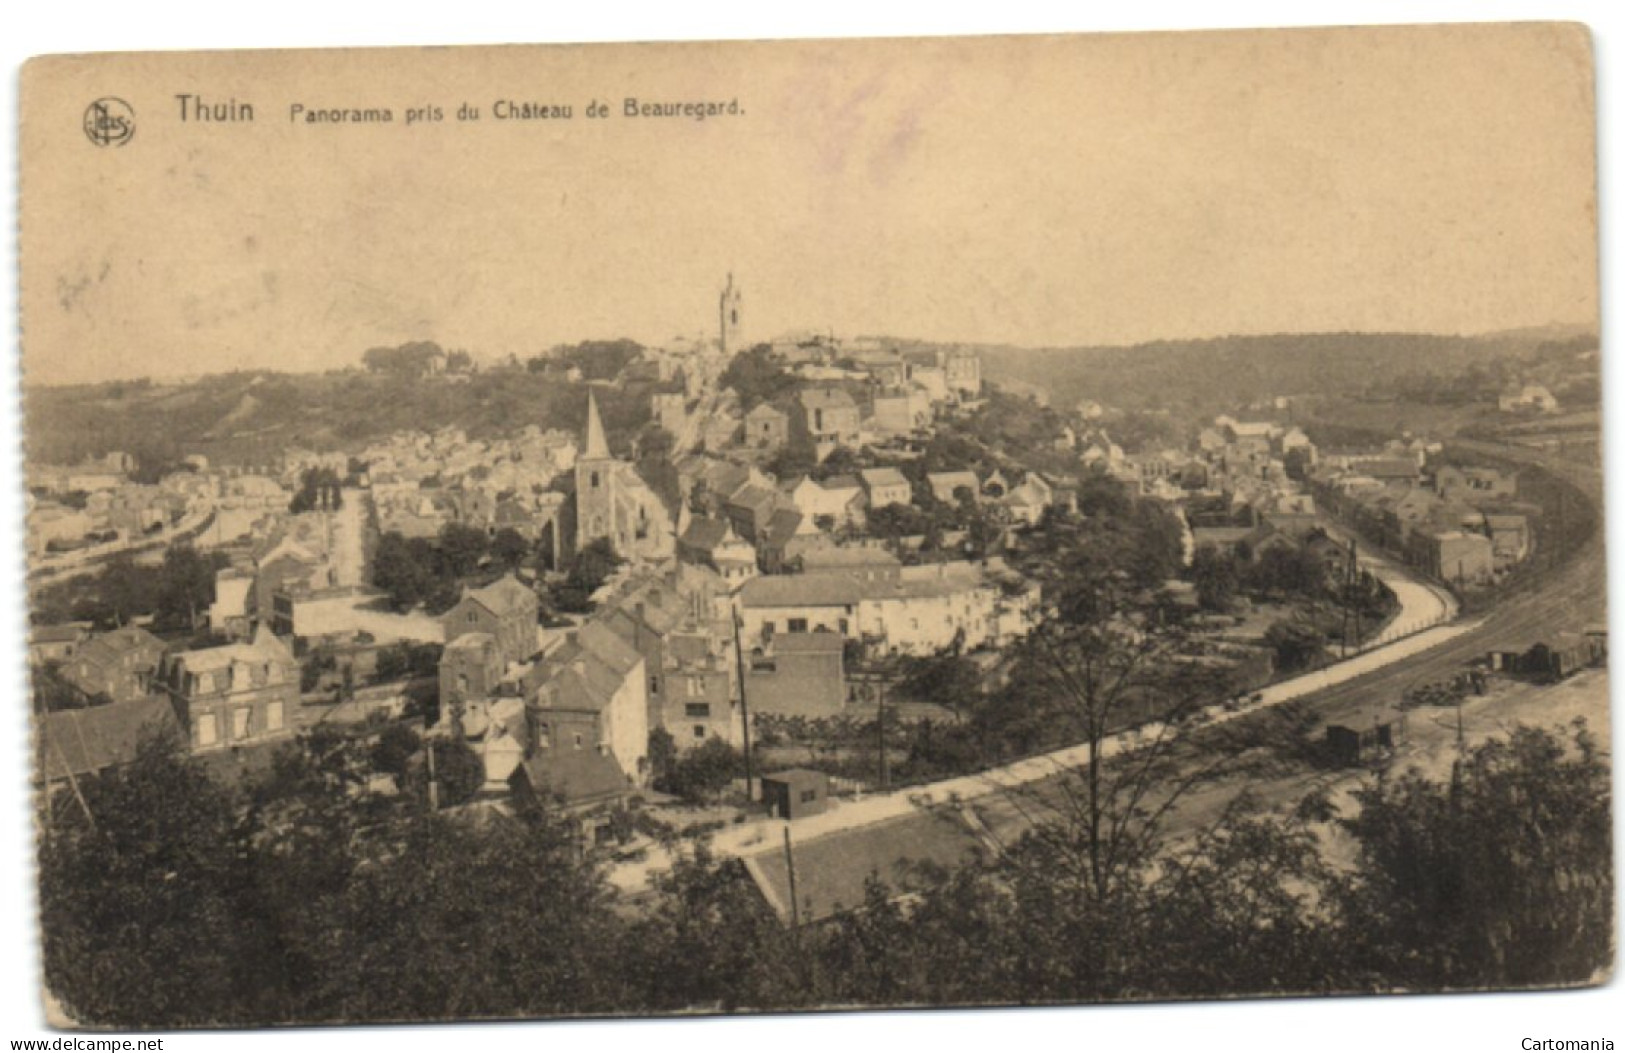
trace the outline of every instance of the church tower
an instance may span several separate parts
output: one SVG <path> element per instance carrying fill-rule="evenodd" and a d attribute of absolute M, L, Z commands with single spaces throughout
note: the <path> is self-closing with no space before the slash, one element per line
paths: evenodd
<path fill-rule="evenodd" d="M 614 542 L 617 538 L 614 481 L 615 462 L 611 456 L 594 396 L 589 390 L 586 430 L 584 444 L 575 464 L 576 502 L 576 551 L 580 550 L 597 538 L 608 537 Z"/>
<path fill-rule="evenodd" d="M 719 297 L 719 348 L 724 355 L 730 355 L 743 350 L 742 321 L 743 313 L 742 292 L 735 284 L 731 271 L 727 277 L 727 282 Z"/>

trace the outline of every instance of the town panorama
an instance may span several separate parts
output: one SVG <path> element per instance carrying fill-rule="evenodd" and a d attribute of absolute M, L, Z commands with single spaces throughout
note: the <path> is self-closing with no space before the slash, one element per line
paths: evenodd
<path fill-rule="evenodd" d="M 496 361 L 427 341 L 357 350 L 351 364 L 318 375 L 258 371 L 28 389 L 27 524 L 43 949 L 48 998 L 67 1020 L 156 1027 L 940 1004 L 1001 1004 L 1586 984 L 1608 967 L 1613 948 L 1596 334 L 1558 327 L 1478 336 L 1303 334 L 1052 352 L 815 332 L 757 333 L 738 277 L 706 294 L 711 330 L 659 346 L 599 338 Z"/>

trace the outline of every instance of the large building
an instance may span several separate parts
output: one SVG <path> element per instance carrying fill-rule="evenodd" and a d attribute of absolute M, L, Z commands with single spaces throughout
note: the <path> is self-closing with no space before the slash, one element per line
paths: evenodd
<path fill-rule="evenodd" d="M 77 647 L 58 669 L 59 678 L 90 704 L 132 702 L 145 697 L 153 691 L 153 680 L 164 653 L 164 644 L 141 627 L 127 626 L 95 636 Z"/>
<path fill-rule="evenodd" d="M 643 655 L 606 626 L 594 620 L 583 626 L 573 637 L 549 655 L 536 673 L 540 683 L 532 698 L 531 724 L 533 737 L 527 759 L 540 758 L 545 769 L 548 757 L 593 750 L 614 760 L 629 784 L 641 785 L 647 782 L 648 708 L 648 679 Z"/>
<path fill-rule="evenodd" d="M 748 582 L 740 591 L 745 644 L 766 649 L 782 633 L 831 632 L 881 653 L 927 655 L 953 647 L 1000 646 L 1026 634 L 1037 622 L 1039 588 L 1009 571 L 1001 559 L 980 563 L 962 562 L 897 568 L 894 573 L 866 574 L 847 569 L 760 577 Z"/>
<path fill-rule="evenodd" d="M 459 602 L 441 617 L 446 646 L 439 666 L 440 698 L 444 710 L 492 697 L 512 664 L 524 662 L 538 652 L 539 599 L 534 591 L 509 574 L 484 587 L 465 591 Z"/>
<path fill-rule="evenodd" d="M 157 678 L 175 701 L 194 749 L 203 750 L 255 743 L 291 735 L 293 714 L 300 701 L 298 663 L 287 646 L 262 623 L 250 642 L 178 652 L 164 659 Z"/>
<path fill-rule="evenodd" d="M 619 555 L 633 559 L 661 559 L 673 554 L 673 523 L 670 511 L 630 465 L 612 458 L 594 395 L 589 392 L 585 442 L 575 465 L 576 546 L 578 551 L 598 539 L 607 539 Z"/>

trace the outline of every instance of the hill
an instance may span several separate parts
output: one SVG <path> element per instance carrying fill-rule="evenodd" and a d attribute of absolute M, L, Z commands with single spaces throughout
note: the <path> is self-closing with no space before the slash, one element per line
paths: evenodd
<path fill-rule="evenodd" d="M 144 468 L 166 464 L 198 452 L 218 464 L 258 465 L 271 463 L 285 449 L 353 450 L 396 431 L 460 427 L 475 439 L 503 434 L 529 425 L 578 431 L 584 427 L 588 386 L 594 389 L 612 445 L 623 451 L 649 417 L 650 384 L 634 382 L 614 388 L 517 369 L 503 369 L 460 378 L 426 378 L 351 370 L 314 374 L 244 372 L 213 375 L 181 385 L 136 381 L 28 389 L 24 393 L 26 454 L 30 463 L 74 463 L 115 450 L 131 453 Z"/>
<path fill-rule="evenodd" d="M 1123 347 L 1024 348 L 990 345 L 963 345 L 980 351 L 987 379 L 1046 387 L 1055 406 L 1067 406 L 1084 397 L 1128 409 L 1164 409 L 1203 417 L 1273 395 L 1353 396 L 1392 394 L 1447 396 L 1490 400 L 1507 382 L 1561 372 L 1562 362 L 1597 346 L 1596 334 L 1571 327 L 1548 327 L 1469 336 L 1405 333 L 1326 333 L 1229 336 L 1198 340 L 1157 341 Z M 949 346 L 902 341 L 904 349 Z"/>

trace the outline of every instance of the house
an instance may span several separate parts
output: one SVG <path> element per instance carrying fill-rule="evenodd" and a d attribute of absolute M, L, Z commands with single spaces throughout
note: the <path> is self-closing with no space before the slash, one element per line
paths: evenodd
<path fill-rule="evenodd" d="M 806 516 L 794 508 L 780 508 L 772 517 L 757 546 L 763 568 L 771 573 L 780 573 L 795 566 L 808 552 L 833 545 L 833 539 L 820 528 L 812 517 Z"/>
<path fill-rule="evenodd" d="M 1037 621 L 1038 588 L 1009 571 L 1000 559 L 977 563 L 965 562 L 902 567 L 893 575 L 868 577 L 846 570 L 760 577 L 747 584 L 740 592 L 744 636 L 748 645 L 764 647 L 782 632 L 790 634 L 827 631 L 889 653 L 930 654 L 952 647 L 965 649 L 1001 645 L 1026 634 Z"/>
<path fill-rule="evenodd" d="M 745 663 L 745 697 L 752 716 L 766 714 L 814 718 L 839 715 L 844 709 L 847 695 L 844 674 L 844 641 L 839 634 L 825 630 L 805 633 L 778 635 L 760 647 L 754 648 Z"/>
<path fill-rule="evenodd" d="M 635 790 L 612 758 L 593 749 L 533 755 L 516 766 L 507 782 L 515 798 L 559 809 L 572 821 L 577 838 L 583 847 L 605 844 L 613 839 L 610 813 L 630 799 Z"/>
<path fill-rule="evenodd" d="M 775 450 L 783 447 L 788 443 L 790 436 L 789 416 L 783 411 L 768 403 L 761 403 L 747 413 L 744 418 L 744 444 L 753 448 Z"/>
<path fill-rule="evenodd" d="M 643 656 L 608 627 L 594 620 L 584 625 L 540 664 L 535 678 L 538 683 L 533 698 L 531 755 L 557 755 L 574 751 L 598 751 L 612 757 L 630 783 L 640 785 L 647 780 L 648 700 L 648 676 Z"/>
<path fill-rule="evenodd" d="M 679 560 L 691 564 L 709 566 L 720 574 L 730 589 L 737 589 L 757 573 L 756 550 L 737 535 L 728 519 L 703 516 L 695 516 L 678 540 L 677 553 Z"/>
<path fill-rule="evenodd" d="M 1545 386 L 1531 383 L 1502 392 L 1497 403 L 1501 412 L 1511 412 L 1536 411 L 1544 413 L 1553 413 L 1559 409 L 1557 400 Z"/>
<path fill-rule="evenodd" d="M 788 820 L 792 820 L 823 813 L 829 808 L 829 776 L 823 772 L 806 769 L 790 769 L 778 772 L 763 774 L 760 779 L 761 799 L 772 817 Z"/>
<path fill-rule="evenodd" d="M 732 743 L 741 740 L 743 730 L 737 705 L 735 658 L 732 651 L 732 622 L 717 623 L 709 606 L 685 594 L 663 577 L 636 582 L 629 590 L 612 598 L 598 620 L 642 656 L 647 683 L 648 726 L 665 728 L 680 749 L 693 748 L 714 737 Z"/>
<path fill-rule="evenodd" d="M 761 537 L 769 521 L 785 503 L 777 491 L 767 486 L 749 482 L 726 500 L 724 511 L 738 536 L 760 545 Z"/>
<path fill-rule="evenodd" d="M 72 656 L 76 649 L 91 637 L 90 623 L 65 623 L 57 625 L 36 626 L 30 631 L 29 644 L 30 664 L 37 665 L 61 662 Z"/>
<path fill-rule="evenodd" d="M 1525 559 L 1531 550 L 1531 541 L 1527 517 L 1516 514 L 1484 514 L 1483 519 L 1485 529 L 1491 540 L 1493 553 L 1498 565 L 1508 565 Z"/>
<path fill-rule="evenodd" d="M 863 518 L 863 491 L 857 480 L 850 477 L 833 477 L 822 483 L 807 477 L 794 484 L 789 491 L 789 499 L 804 516 L 832 528 L 860 524 Z"/>
<path fill-rule="evenodd" d="M 83 698 L 91 702 L 130 702 L 144 697 L 153 691 L 153 681 L 164 654 L 165 644 L 139 626 L 126 626 L 110 632 L 94 636 L 82 643 L 58 669 L 59 678 Z"/>
<path fill-rule="evenodd" d="M 931 400 L 923 389 L 916 386 L 877 390 L 871 397 L 870 428 L 877 438 L 892 438 L 914 434 L 929 427 L 933 417 Z"/>
<path fill-rule="evenodd" d="M 1487 537 L 1458 530 L 1435 531 L 1431 528 L 1417 531 L 1413 545 L 1414 558 L 1424 571 L 1442 580 L 1460 584 L 1485 584 L 1493 579 L 1495 568 L 1492 541 Z"/>
<path fill-rule="evenodd" d="M 1390 754 L 1406 741 L 1405 713 L 1397 709 L 1381 708 L 1366 711 L 1347 719 L 1328 724 L 1326 731 L 1326 746 L 1337 762 L 1346 765 L 1368 763 Z"/>
<path fill-rule="evenodd" d="M 927 484 L 936 500 L 945 504 L 955 505 L 959 503 L 959 492 L 965 490 L 969 492 L 972 500 L 976 500 L 980 493 L 980 482 L 974 472 L 967 470 L 959 471 L 933 472 L 926 475 Z"/>
<path fill-rule="evenodd" d="M 287 736 L 292 732 L 290 721 L 294 709 L 300 704 L 298 663 L 287 646 L 262 624 L 249 642 L 178 652 L 164 659 L 157 678 L 174 699 L 195 750 L 235 746 Z"/>
<path fill-rule="evenodd" d="M 868 581 L 898 581 L 903 567 L 897 557 L 881 546 L 873 544 L 825 546 L 808 551 L 800 557 L 801 569 L 805 574 L 832 571 L 846 573 Z"/>
<path fill-rule="evenodd" d="M 443 712 L 454 712 L 471 702 L 495 695 L 499 684 L 504 678 L 507 664 L 495 636 L 489 632 L 463 632 L 444 647 L 438 669 L 440 702 Z"/>
<path fill-rule="evenodd" d="M 912 485 L 900 471 L 891 467 L 878 467 L 860 470 L 859 477 L 866 492 L 869 508 L 877 508 L 892 504 L 907 505 L 912 501 Z"/>
<path fill-rule="evenodd" d="M 256 577 L 244 568 L 227 567 L 217 571 L 215 579 L 215 598 L 208 611 L 208 623 L 211 630 L 233 638 L 246 639 L 249 634 L 253 618 L 251 603 Z M 275 599 L 273 593 L 272 602 L 274 608 Z"/>
<path fill-rule="evenodd" d="M 1001 503 L 1014 519 L 1029 526 L 1037 526 L 1047 509 L 1055 503 L 1056 493 L 1054 487 L 1036 472 L 1028 472 L 1022 482 L 1009 489 Z"/>
<path fill-rule="evenodd" d="M 465 589 L 459 602 L 441 617 L 445 641 L 452 642 L 467 633 L 488 634 L 492 639 L 504 665 L 526 659 L 537 651 L 536 627 L 539 619 L 539 600 L 535 592 L 510 573 L 490 584 L 477 589 Z"/>
<path fill-rule="evenodd" d="M 93 775 L 128 764 L 135 759 L 145 736 L 173 736 L 178 742 L 185 739 L 173 702 L 161 696 L 146 696 L 137 699 L 84 708 L 50 712 L 38 715 L 36 776 L 50 789 L 78 778 Z"/>
<path fill-rule="evenodd" d="M 790 418 L 791 434 L 798 443 L 812 447 L 819 460 L 838 447 L 856 448 L 860 443 L 860 412 L 852 397 L 843 389 L 836 387 L 811 387 L 800 391 Z"/>

